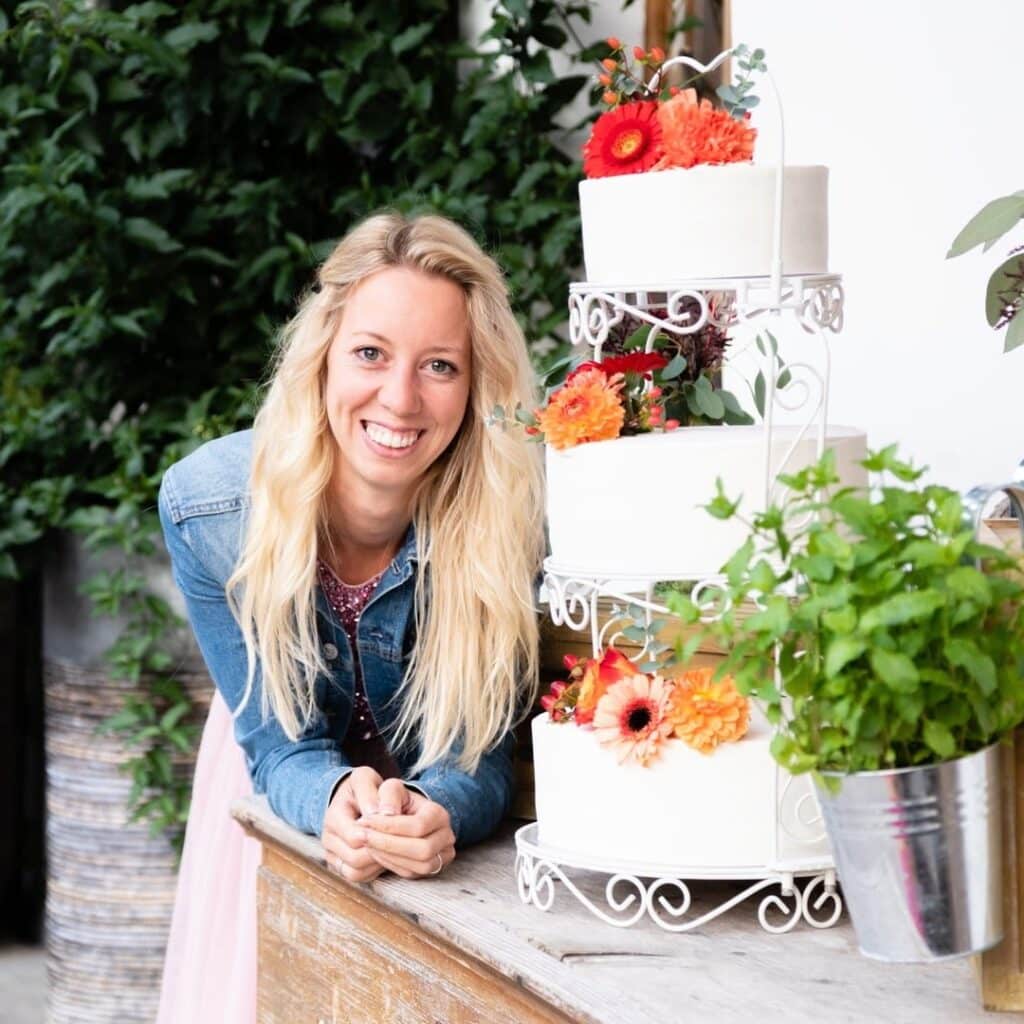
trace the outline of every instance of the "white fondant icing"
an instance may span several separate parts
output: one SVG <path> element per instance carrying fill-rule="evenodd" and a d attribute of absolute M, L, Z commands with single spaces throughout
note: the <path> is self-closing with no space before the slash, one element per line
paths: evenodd
<path fill-rule="evenodd" d="M 692 278 L 766 276 L 771 274 L 776 168 L 751 164 L 728 164 L 606 177 L 581 181 L 579 187 L 586 280 L 603 284 L 667 283 Z M 782 272 L 790 275 L 826 273 L 828 261 L 827 168 L 822 166 L 786 166 L 784 176 Z"/>
<path fill-rule="evenodd" d="M 764 507 L 765 471 L 764 429 L 759 426 L 685 427 L 665 434 L 648 434 L 588 443 L 560 451 L 546 446 L 547 508 L 552 568 L 563 575 L 635 577 L 661 574 L 662 579 L 698 579 L 716 574 L 748 535 L 748 527 L 737 520 L 717 521 L 702 507 L 714 497 L 716 478 L 721 476 L 728 498 L 744 497 L 740 510 L 748 513 Z M 866 484 L 866 471 L 857 463 L 866 456 L 866 434 L 853 428 L 829 426 L 826 445 L 836 450 L 839 473 L 844 485 Z M 777 467 L 794 442 L 798 428 L 779 426 L 773 430 L 772 465 Z M 816 439 L 809 437 L 798 442 L 785 471 L 794 472 L 817 459 Z"/>
<path fill-rule="evenodd" d="M 771 728 L 754 708 L 746 737 L 720 746 L 710 754 L 701 754 L 675 738 L 662 745 L 660 756 L 645 767 L 635 763 L 619 764 L 613 751 L 600 745 L 593 732 L 570 723 L 552 723 L 545 712 L 532 721 L 536 806 L 540 842 L 568 852 L 657 865 L 716 870 L 764 866 L 781 861 L 828 857 L 829 846 L 819 827 L 792 823 L 788 829 L 776 823 L 776 806 L 787 779 L 786 808 L 796 808 L 806 794 L 811 811 L 800 814 L 805 822 L 818 813 L 809 776 L 790 778 L 776 766 L 769 752 Z"/>

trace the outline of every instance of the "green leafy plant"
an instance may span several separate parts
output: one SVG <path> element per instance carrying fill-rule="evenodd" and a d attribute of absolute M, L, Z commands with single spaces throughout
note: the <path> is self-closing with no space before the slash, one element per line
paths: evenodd
<path fill-rule="evenodd" d="M 774 757 L 791 772 L 851 772 L 909 766 L 958 757 L 988 745 L 1024 720 L 1024 586 L 1019 562 L 1004 550 L 977 543 L 956 491 L 918 483 L 923 471 L 899 460 L 894 446 L 869 454 L 866 469 L 886 476 L 875 493 L 840 487 L 832 452 L 799 473 L 780 477 L 786 496 L 752 519 L 749 538 L 724 567 L 721 618 L 709 628 L 728 653 L 721 670 L 733 675 L 740 690 L 757 698 L 778 730 L 771 747 Z M 740 518 L 737 505 L 720 487 L 707 509 L 718 519 Z M 697 622 L 700 612 L 687 596 L 675 593 L 668 604 L 688 622 Z M 760 610 L 743 617 L 736 610 L 752 599 Z"/>
<path fill-rule="evenodd" d="M 1018 317 L 1024 305 L 1024 247 L 1017 247 L 993 272 L 987 285 L 985 303 L 986 318 L 990 326 L 998 330 L 1006 328 L 1004 351 L 1008 352 L 1024 344 L 1024 316 Z M 967 223 L 954 240 L 946 258 L 957 257 L 981 244 L 983 253 L 1015 227 L 1024 216 L 1024 190 L 990 201 Z"/>
<path fill-rule="evenodd" d="M 150 689 L 149 710 L 120 717 L 114 727 L 136 750 L 136 808 L 159 829 L 183 821 L 187 788 L 165 781 L 186 714 L 160 639 L 171 613 L 151 592 L 138 563 L 161 548 L 154 499 L 164 468 L 206 440 L 250 425 L 277 326 L 290 315 L 316 264 L 355 220 L 386 205 L 410 213 L 434 209 L 460 222 L 493 252 L 507 274 L 516 308 L 539 368 L 561 355 L 567 280 L 580 259 L 577 159 L 563 147 L 562 114 L 588 77 L 554 72 L 549 50 L 570 50 L 575 28 L 589 19 L 588 4 L 507 0 L 496 5 L 484 46 L 459 39 L 457 11 L 443 0 L 416 0 L 402 5 L 243 0 L 95 4 L 87 0 L 31 0 L 0 5 L 0 575 L 14 576 L 32 565 L 48 529 L 78 529 L 88 545 L 122 550 L 126 571 L 86 584 L 99 613 L 127 616 L 126 630 L 110 652 L 111 670 Z M 580 59 L 592 60 L 596 51 L 580 46 Z"/>

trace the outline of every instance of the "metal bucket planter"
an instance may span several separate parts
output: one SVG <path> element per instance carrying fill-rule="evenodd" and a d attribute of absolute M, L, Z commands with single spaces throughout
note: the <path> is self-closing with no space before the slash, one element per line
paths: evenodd
<path fill-rule="evenodd" d="M 817 788 L 841 883 L 861 950 L 867 957 L 890 962 L 933 962 L 977 953 L 996 945 L 1003 938 L 1001 856 L 1001 782 L 998 743 L 965 757 L 933 765 L 835 776 L 841 784 L 835 794 L 819 784 Z"/>

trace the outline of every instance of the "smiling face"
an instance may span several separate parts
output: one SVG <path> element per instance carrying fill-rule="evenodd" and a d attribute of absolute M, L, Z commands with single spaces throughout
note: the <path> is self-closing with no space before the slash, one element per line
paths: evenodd
<path fill-rule="evenodd" d="M 328 421 L 338 449 L 334 482 L 337 494 L 357 488 L 388 502 L 407 499 L 419 480 L 455 437 L 465 414 L 470 388 L 471 352 L 465 295 L 455 282 L 405 267 L 393 267 L 378 272 L 361 282 L 346 299 L 341 322 L 328 351 L 325 398 Z"/>

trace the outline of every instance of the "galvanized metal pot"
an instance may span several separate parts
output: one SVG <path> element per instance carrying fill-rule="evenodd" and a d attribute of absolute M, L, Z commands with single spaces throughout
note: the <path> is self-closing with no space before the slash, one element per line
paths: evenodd
<path fill-rule="evenodd" d="M 999 750 L 998 743 L 965 757 L 933 765 L 835 776 L 841 784 L 835 794 L 820 783 L 817 787 L 841 883 L 861 950 L 867 956 L 888 962 L 929 962 L 971 955 L 996 945 L 1003 938 Z"/>

